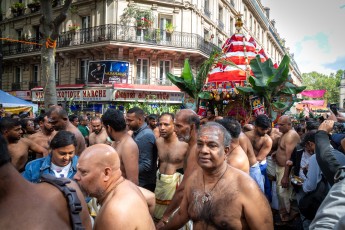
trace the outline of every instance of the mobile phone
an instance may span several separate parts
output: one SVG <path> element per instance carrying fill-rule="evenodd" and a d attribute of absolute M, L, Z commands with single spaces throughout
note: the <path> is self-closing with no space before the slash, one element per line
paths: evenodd
<path fill-rule="evenodd" d="M 330 110 L 336 115 L 338 115 L 337 106 L 337 104 L 333 103 L 335 104 L 330 104 Z"/>

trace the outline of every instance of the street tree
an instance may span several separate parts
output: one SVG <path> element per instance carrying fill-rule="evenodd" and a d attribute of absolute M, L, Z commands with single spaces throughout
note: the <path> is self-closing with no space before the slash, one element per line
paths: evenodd
<path fill-rule="evenodd" d="M 56 47 L 57 41 L 59 34 L 61 25 L 67 17 L 67 13 L 70 6 L 73 0 L 65 0 L 63 5 L 58 15 L 54 19 L 53 12 L 53 8 L 52 6 L 53 0 L 40 0 L 41 7 L 41 11 L 42 15 L 40 21 L 40 31 L 43 41 L 43 45 L 41 51 L 42 76 L 42 80 L 44 93 L 44 97 L 45 109 L 48 109 L 49 104 L 57 104 L 56 87 L 56 81 L 54 71 Z"/>
<path fill-rule="evenodd" d="M 314 71 L 309 73 L 306 73 L 302 74 L 303 84 L 307 86 L 307 90 L 319 90 L 323 89 L 327 90 L 325 94 L 324 99 L 326 99 L 328 103 L 338 103 L 339 101 L 339 92 L 340 80 L 342 75 L 344 71 L 343 70 L 339 70 L 335 73 L 336 74 L 332 73 L 329 75 L 322 74 Z"/>

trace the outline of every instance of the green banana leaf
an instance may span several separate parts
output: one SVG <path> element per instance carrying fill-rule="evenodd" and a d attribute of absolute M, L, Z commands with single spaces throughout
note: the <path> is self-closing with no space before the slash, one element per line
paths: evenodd
<path fill-rule="evenodd" d="M 193 89 L 190 89 L 183 78 L 181 77 L 176 76 L 170 73 L 167 73 L 166 75 L 171 82 L 175 85 L 182 91 L 186 93 L 191 97 L 195 99 L 195 97 Z"/>

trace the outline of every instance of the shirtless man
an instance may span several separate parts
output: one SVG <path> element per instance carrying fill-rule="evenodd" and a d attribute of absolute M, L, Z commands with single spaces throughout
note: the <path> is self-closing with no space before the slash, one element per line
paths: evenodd
<path fill-rule="evenodd" d="M 120 166 L 120 161 L 117 153 L 111 146 L 103 144 L 95 144 L 85 150 L 79 159 L 77 168 L 78 170 L 74 178 L 80 186 L 84 193 L 96 198 L 101 206 L 94 225 L 95 230 L 100 230 L 114 229 L 114 225 L 118 229 L 135 230 L 152 230 L 156 228 L 150 215 L 148 207 L 144 197 L 136 185 L 122 177 Z"/>
<path fill-rule="evenodd" d="M 272 159 L 272 154 L 276 152 L 278 148 L 280 139 L 282 135 L 278 128 L 271 128 L 271 130 L 268 134 L 272 140 L 272 147 L 270 152 L 266 159 L 267 161 L 267 175 L 269 179 L 270 180 L 275 181 L 275 164 Z"/>
<path fill-rule="evenodd" d="M 244 133 L 250 131 L 254 130 L 255 129 L 254 125 L 250 124 L 245 124 L 242 129 Z"/>
<path fill-rule="evenodd" d="M 278 149 L 276 154 L 272 154 L 272 158 L 276 161 L 276 173 L 277 189 L 277 193 L 279 204 L 279 209 L 281 220 L 284 222 L 289 221 L 296 216 L 296 212 L 291 209 L 290 201 L 291 193 L 293 189 L 288 187 L 290 187 L 289 175 L 290 171 L 290 164 L 289 164 L 292 152 L 296 146 L 300 141 L 300 137 L 296 131 L 292 129 L 292 123 L 289 117 L 284 115 L 280 117 L 278 121 L 279 131 L 283 134 L 280 140 Z"/>
<path fill-rule="evenodd" d="M 259 162 L 258 162 L 254 153 L 253 147 L 251 143 L 249 138 L 242 132 L 241 131 L 239 138 L 239 142 L 241 147 L 247 155 L 249 161 L 250 167 L 249 171 L 250 175 L 258 185 L 262 192 L 264 192 L 264 179 L 261 173 L 260 166 Z"/>
<path fill-rule="evenodd" d="M 159 132 L 159 128 L 157 126 L 157 115 L 153 114 L 151 114 L 146 117 L 147 121 L 147 123 L 148 127 L 152 130 L 156 138 L 159 138 L 160 133 Z"/>
<path fill-rule="evenodd" d="M 229 166 L 226 162 L 226 157 L 229 153 L 229 147 L 227 143 L 230 143 L 231 139 L 230 135 L 222 125 L 212 122 L 203 125 L 198 133 L 196 154 L 198 159 L 197 163 L 201 167 L 196 169 L 188 179 L 184 191 L 184 195 L 179 209 L 173 217 L 162 229 L 178 229 L 190 219 L 193 221 L 193 229 L 256 229 L 273 230 L 273 219 L 269 204 L 253 180 L 247 175 L 239 170 Z"/>
<path fill-rule="evenodd" d="M 100 143 L 111 145 L 111 142 L 108 141 L 108 135 L 105 129 L 103 129 L 101 118 L 97 117 L 93 117 L 91 120 L 91 124 L 93 132 L 89 134 L 89 146 L 96 144 L 102 144 Z"/>
<path fill-rule="evenodd" d="M 10 162 L 10 156 L 8 152 L 6 140 L 0 135 L 0 192 L 1 196 L 0 201 L 0 229 L 50 229 L 54 230 L 65 229 L 72 229 L 67 202 L 62 192 L 58 190 L 55 186 L 45 183 L 33 184 L 24 179 L 13 166 Z M 78 197 L 82 205 L 82 210 L 79 214 L 81 218 L 83 227 L 88 230 L 92 229 L 90 218 L 88 214 L 87 207 L 83 196 L 79 188 L 76 183 L 72 182 L 66 185 L 77 190 Z"/>
<path fill-rule="evenodd" d="M 266 170 L 267 166 L 266 156 L 270 153 L 272 146 L 272 140 L 268 134 L 271 129 L 271 121 L 266 115 L 262 114 L 263 115 L 258 115 L 255 121 L 255 128 L 251 131 L 245 132 L 245 135 L 250 139 L 256 158 L 260 165 L 261 174 L 264 176 L 264 186 L 265 194 L 270 202 L 272 198 L 270 181 L 268 179 Z"/>
<path fill-rule="evenodd" d="M 183 197 L 183 193 L 185 186 L 187 178 L 191 175 L 194 170 L 199 167 L 197 163 L 196 148 L 196 144 L 197 132 L 199 128 L 200 124 L 200 120 L 198 115 L 192 110 L 188 109 L 183 109 L 176 113 L 174 125 L 175 125 L 175 132 L 179 140 L 187 143 L 188 147 L 184 163 L 184 176 L 182 182 L 176 190 L 171 202 L 166 209 L 160 221 L 156 226 L 158 228 L 162 227 L 167 222 L 170 217 L 180 205 Z"/>
<path fill-rule="evenodd" d="M 200 123 L 203 124 L 208 123 L 206 122 L 214 121 L 222 119 L 223 118 L 219 116 L 215 116 L 215 111 L 213 109 L 209 109 L 206 114 L 206 117 L 202 119 L 201 119 Z"/>
<path fill-rule="evenodd" d="M 239 136 L 241 132 L 241 126 L 239 122 L 233 118 L 229 117 L 227 118 L 223 118 L 222 120 L 218 120 L 217 123 L 223 125 L 230 134 L 231 136 L 230 150 L 229 154 L 227 158 L 227 163 L 233 167 L 241 170 L 249 174 L 249 167 L 250 169 L 248 157 L 240 145 L 239 140 Z"/>
<path fill-rule="evenodd" d="M 139 160 L 139 150 L 137 145 L 134 141 L 132 137 L 127 133 L 126 127 L 126 123 L 122 112 L 118 110 L 112 109 L 108 109 L 102 117 L 102 122 L 105 130 L 107 134 L 113 142 L 112 146 L 117 152 L 119 156 L 120 160 L 120 167 L 123 177 L 131 181 L 138 186 L 139 183 L 138 178 L 139 172 L 139 168 L 138 164 Z"/>
<path fill-rule="evenodd" d="M 77 140 L 76 155 L 79 156 L 85 148 L 86 147 L 84 138 L 80 131 L 68 120 L 68 116 L 67 113 L 62 107 L 58 106 L 51 106 L 47 114 L 49 122 L 56 131 L 64 130 L 72 132 L 75 136 Z"/>
<path fill-rule="evenodd" d="M 19 171 L 23 171 L 26 164 L 28 160 L 28 154 L 30 150 L 36 153 L 40 156 L 44 156 L 48 154 L 48 150 L 40 146 L 27 138 L 21 138 L 22 131 L 20 123 L 18 120 L 9 118 L 4 118 L 0 120 L 0 130 L 6 140 L 8 144 L 8 149 L 11 156 L 11 161 L 15 168 Z"/>
<path fill-rule="evenodd" d="M 177 188 L 181 182 L 183 177 L 183 166 L 188 146 L 186 142 L 179 141 L 174 131 L 174 115 L 169 113 L 163 113 L 159 118 L 159 126 L 160 136 L 157 140 L 156 143 L 158 151 L 159 163 L 159 168 L 157 172 L 155 193 L 156 197 L 156 206 L 155 210 L 154 217 L 157 222 L 161 219 L 164 212 L 167 206 L 170 202 Z"/>
<path fill-rule="evenodd" d="M 53 129 L 52 125 L 50 124 L 48 120 L 48 116 L 44 114 L 45 115 L 40 115 L 38 118 L 39 125 L 40 127 L 40 131 L 30 136 L 29 135 L 29 139 L 35 143 L 36 143 L 49 151 L 50 149 L 50 142 L 53 138 L 57 132 Z M 46 155 L 42 156 L 45 157 Z M 36 158 L 38 158 L 37 155 Z"/>

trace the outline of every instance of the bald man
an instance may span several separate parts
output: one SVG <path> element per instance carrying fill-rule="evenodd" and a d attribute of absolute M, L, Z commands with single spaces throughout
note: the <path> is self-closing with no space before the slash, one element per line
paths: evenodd
<path fill-rule="evenodd" d="M 289 182 L 290 162 L 291 155 L 293 151 L 296 146 L 300 141 L 300 137 L 296 131 L 292 129 L 292 123 L 289 117 L 284 115 L 280 117 L 278 121 L 279 131 L 283 134 L 281 137 L 276 154 L 272 154 L 272 158 L 275 159 L 276 165 L 277 197 L 278 195 L 280 217 L 283 222 L 289 221 L 293 219 L 297 214 L 296 210 L 291 209 L 291 205 L 290 201 L 292 189 Z"/>
<path fill-rule="evenodd" d="M 74 178 L 80 186 L 83 192 L 89 196 L 97 198 L 98 202 L 101 206 L 94 225 L 95 230 L 100 229 L 104 230 L 116 228 L 121 229 L 129 229 L 148 230 L 155 229 L 154 224 L 149 212 L 148 206 L 143 195 L 136 185 L 122 177 L 120 166 L 120 161 L 117 153 L 112 147 L 105 144 L 96 144 L 84 150 L 79 160 L 77 167 L 78 171 Z"/>

